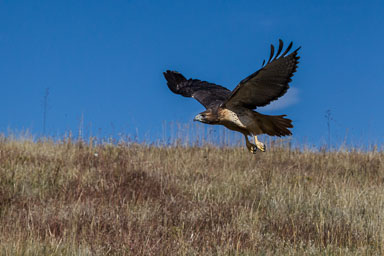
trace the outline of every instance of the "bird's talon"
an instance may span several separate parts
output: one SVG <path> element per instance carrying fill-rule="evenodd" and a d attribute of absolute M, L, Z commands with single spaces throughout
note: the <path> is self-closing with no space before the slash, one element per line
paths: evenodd
<path fill-rule="evenodd" d="M 259 142 L 256 144 L 256 145 L 258 149 L 259 149 L 263 152 L 267 151 L 266 150 L 266 147 L 263 143 Z"/>
<path fill-rule="evenodd" d="M 256 154 L 257 150 L 257 147 L 255 146 L 251 146 L 250 149 L 250 151 L 252 154 Z"/>

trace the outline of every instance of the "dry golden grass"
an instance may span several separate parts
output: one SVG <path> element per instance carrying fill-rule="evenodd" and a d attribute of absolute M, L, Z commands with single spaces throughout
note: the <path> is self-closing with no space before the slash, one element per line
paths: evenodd
<path fill-rule="evenodd" d="M 328 255 L 379 255 L 383 253 L 384 209 L 384 154 L 380 152 L 316 152 L 292 150 L 279 146 L 272 146 L 267 153 L 251 154 L 242 147 L 233 148 L 201 147 L 159 147 L 134 144 L 108 144 L 96 145 L 66 140 L 58 142 L 47 141 L 43 142 L 2 138 L 0 142 L 0 249 L 1 255 Z"/>

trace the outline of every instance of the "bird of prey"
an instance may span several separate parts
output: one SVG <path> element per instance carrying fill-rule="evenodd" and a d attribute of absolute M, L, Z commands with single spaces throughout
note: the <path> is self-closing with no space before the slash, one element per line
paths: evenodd
<path fill-rule="evenodd" d="M 191 79 L 187 80 L 183 75 L 178 72 L 168 70 L 163 73 L 170 91 L 185 97 L 192 97 L 201 103 L 207 109 L 195 116 L 194 121 L 199 121 L 203 123 L 223 125 L 228 129 L 240 132 L 245 136 L 246 146 L 251 153 L 256 153 L 257 149 L 265 151 L 265 145 L 257 139 L 257 135 L 264 134 L 272 136 L 283 136 L 292 135 L 291 131 L 287 128 L 293 128 L 291 119 L 285 118 L 286 115 L 264 115 L 253 110 L 259 107 L 265 106 L 284 95 L 288 89 L 293 75 L 297 68 L 299 58 L 298 53 L 300 47 L 290 53 L 292 46 L 292 41 L 282 54 L 283 42 L 279 38 L 279 44 L 276 55 L 274 46 L 272 45 L 269 59 L 266 64 L 263 60 L 261 69 L 242 80 L 232 92 L 223 86 L 196 79 Z M 255 144 L 253 144 L 248 140 L 248 136 L 252 136 Z"/>

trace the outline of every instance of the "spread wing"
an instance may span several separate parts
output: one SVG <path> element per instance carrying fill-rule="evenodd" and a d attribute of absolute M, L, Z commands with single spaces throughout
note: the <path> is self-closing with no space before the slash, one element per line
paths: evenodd
<path fill-rule="evenodd" d="M 292 46 L 292 41 L 282 55 L 281 53 L 283 48 L 283 42 L 279 39 L 279 46 L 276 55 L 274 55 L 274 46 L 271 44 L 271 50 L 270 57 L 266 65 L 264 67 L 265 59 L 261 69 L 242 80 L 234 90 L 228 99 L 223 105 L 229 108 L 239 106 L 254 109 L 258 107 L 264 106 L 284 95 L 289 87 L 289 83 L 294 72 L 296 71 L 299 57 L 297 54 L 300 47 L 288 55 L 287 54 Z"/>
<path fill-rule="evenodd" d="M 201 103 L 206 109 L 213 108 L 217 107 L 225 102 L 228 98 L 231 93 L 231 91 L 226 88 L 216 84 L 210 83 L 196 79 L 191 79 L 187 80 L 183 75 L 175 71 L 169 71 L 169 70 L 163 73 L 166 80 L 169 88 L 173 93 L 179 94 L 185 97 L 191 97 L 195 99 Z"/>

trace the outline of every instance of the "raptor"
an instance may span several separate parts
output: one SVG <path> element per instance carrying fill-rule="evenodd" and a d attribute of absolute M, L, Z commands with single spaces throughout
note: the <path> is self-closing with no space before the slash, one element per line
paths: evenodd
<path fill-rule="evenodd" d="M 245 138 L 246 146 L 250 152 L 255 153 L 258 149 L 264 152 L 266 148 L 264 144 L 258 140 L 257 135 L 264 134 L 272 136 L 287 136 L 292 134 L 289 128 L 293 128 L 292 121 L 283 115 L 265 115 L 254 111 L 258 107 L 265 106 L 281 97 L 287 92 L 291 79 L 297 68 L 299 58 L 298 53 L 300 47 L 290 53 L 292 41 L 288 46 L 283 53 L 283 42 L 279 39 L 279 45 L 275 55 L 275 47 L 271 45 L 270 57 L 267 62 L 263 61 L 262 68 L 244 79 L 231 91 L 224 87 L 219 85 L 196 79 L 186 79 L 183 75 L 178 72 L 168 70 L 163 73 L 170 91 L 185 97 L 192 97 L 201 103 L 207 109 L 195 116 L 194 120 L 213 125 L 223 125 L 227 128 L 242 133 Z M 253 136 L 254 145 L 248 140 L 248 136 Z"/>

